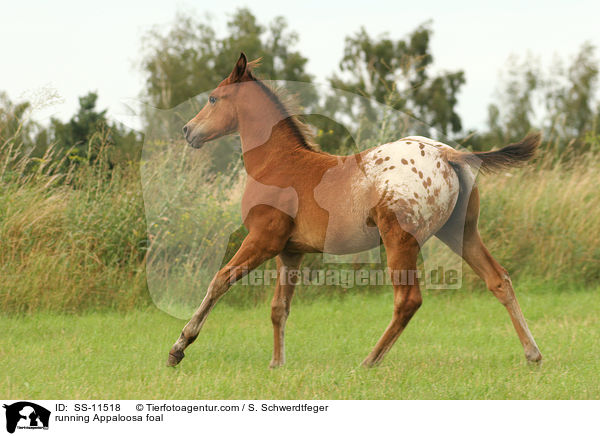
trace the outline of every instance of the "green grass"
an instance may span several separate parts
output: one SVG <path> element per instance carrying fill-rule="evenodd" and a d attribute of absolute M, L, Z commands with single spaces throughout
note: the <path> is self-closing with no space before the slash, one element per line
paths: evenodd
<path fill-rule="evenodd" d="M 380 366 L 369 370 L 358 367 L 388 323 L 391 313 L 391 294 L 354 294 L 338 299 L 326 299 L 306 302 L 301 294 L 293 307 L 287 330 L 287 366 L 276 370 L 267 369 L 272 349 L 272 334 L 268 306 L 243 309 L 221 304 L 214 310 L 197 341 L 187 350 L 186 357 L 176 369 L 165 367 L 166 354 L 185 323 L 154 309 L 74 315 L 40 314 L 0 318 L 0 398 L 59 399 L 171 398 L 177 399 L 498 399 L 599 399 L 600 311 L 599 289 L 582 291 L 529 291 L 519 293 L 520 302 L 545 359 L 541 367 L 528 366 L 505 309 L 488 292 L 426 292 L 423 306 Z"/>

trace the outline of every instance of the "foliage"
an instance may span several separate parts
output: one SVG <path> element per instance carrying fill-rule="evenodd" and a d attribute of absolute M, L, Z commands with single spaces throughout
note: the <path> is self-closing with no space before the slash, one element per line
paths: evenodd
<path fill-rule="evenodd" d="M 14 104 L 5 93 L 0 93 L 0 144 L 4 144 L 9 140 L 13 140 L 21 142 L 25 142 L 30 138 L 32 126 L 30 122 L 25 124 L 21 122 L 25 117 L 26 113 L 30 107 L 30 102 L 25 102 Z"/>
<path fill-rule="evenodd" d="M 389 107 L 396 111 L 400 111 L 421 121 L 420 131 L 414 133 L 431 134 L 433 128 L 445 135 L 451 132 L 455 133 L 461 130 L 462 124 L 460 117 L 456 111 L 458 91 L 465 82 L 463 71 L 449 72 L 433 75 L 431 69 L 433 62 L 430 46 L 432 32 L 429 22 L 418 27 L 404 39 L 394 40 L 385 35 L 375 38 L 371 37 L 364 28 L 351 37 L 346 38 L 344 55 L 339 65 L 340 72 L 331 75 L 330 82 L 332 87 L 367 97 L 358 101 L 351 98 L 334 101 L 330 99 L 326 105 L 337 107 L 337 111 L 345 114 L 352 113 L 356 119 L 365 118 L 369 119 L 374 109 L 372 99 Z M 345 134 L 334 122 L 329 122 L 322 130 L 331 132 L 329 136 L 323 138 L 324 149 L 334 151 L 336 147 L 335 139 Z"/>
<path fill-rule="evenodd" d="M 98 111 L 96 107 L 98 95 L 94 92 L 90 92 L 79 99 L 80 106 L 77 112 L 68 122 L 64 123 L 54 117 L 51 121 L 51 130 L 53 134 L 53 141 L 68 155 L 68 159 L 74 161 L 95 161 L 98 157 L 102 147 L 108 147 L 108 160 L 111 166 L 117 163 L 129 162 L 138 157 L 141 147 L 140 138 L 136 132 L 121 127 L 108 121 L 106 115 L 106 110 Z"/>
<path fill-rule="evenodd" d="M 26 101 L 15 103 L 11 101 L 5 93 L 0 92 L 0 146 L 12 146 L 12 151 L 20 156 L 28 156 L 39 157 L 43 155 L 48 145 L 48 131 L 30 118 L 32 107 L 31 103 Z"/>
<path fill-rule="evenodd" d="M 288 30 L 286 20 L 282 17 L 277 17 L 268 25 L 262 25 L 248 9 L 242 8 L 236 11 L 228 22 L 226 36 L 219 38 L 216 31 L 209 20 L 199 20 L 188 14 L 178 14 L 167 33 L 163 34 L 162 29 L 155 27 L 145 35 L 143 42 L 144 54 L 141 65 L 146 77 L 146 87 L 143 98 L 151 106 L 163 109 L 172 108 L 201 93 L 211 90 L 224 78 L 228 76 L 240 52 L 245 52 L 249 59 L 262 58 L 260 73 L 264 78 L 297 81 L 310 81 L 312 77 L 304 70 L 308 59 L 292 48 L 298 41 L 298 34 Z"/>
<path fill-rule="evenodd" d="M 598 60 L 595 54 L 596 49 L 591 43 L 585 42 L 567 68 L 562 60 L 556 59 L 551 67 L 545 71 L 540 65 L 539 61 L 529 54 L 522 61 L 514 56 L 510 58 L 500 87 L 498 91 L 499 101 L 490 105 L 488 111 L 488 130 L 478 135 L 467 135 L 469 144 L 476 150 L 487 149 L 491 146 L 498 146 L 517 141 L 532 130 L 542 130 L 547 138 L 553 138 L 545 143 L 551 147 L 544 151 L 564 160 L 572 158 L 594 148 L 589 146 L 594 143 L 593 137 L 600 134 L 600 102 L 595 98 L 598 88 Z"/>

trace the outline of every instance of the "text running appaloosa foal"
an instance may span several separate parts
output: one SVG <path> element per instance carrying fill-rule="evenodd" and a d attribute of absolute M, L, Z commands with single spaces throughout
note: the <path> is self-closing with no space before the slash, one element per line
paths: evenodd
<path fill-rule="evenodd" d="M 477 227 L 479 211 L 479 196 L 477 188 L 470 189 L 474 176 L 470 167 L 479 165 L 482 171 L 506 168 L 523 163 L 532 157 L 540 140 L 539 135 L 530 135 L 521 142 L 492 152 L 466 153 L 424 137 L 409 137 L 373 148 L 352 156 L 335 156 L 315 150 L 304 126 L 269 87 L 252 75 L 253 62 L 249 63 L 242 53 L 232 72 L 211 94 L 205 106 L 183 129 L 186 139 L 192 147 L 200 148 L 205 142 L 239 131 L 248 179 L 242 202 L 242 219 L 249 233 L 229 263 L 215 275 L 201 304 L 169 352 L 168 365 L 175 366 L 184 358 L 184 349 L 195 340 L 210 311 L 234 282 L 266 260 L 276 256 L 279 276 L 272 303 L 272 320 L 274 331 L 274 349 L 271 368 L 284 364 L 284 329 L 294 291 L 294 280 L 286 280 L 285 275 L 298 269 L 304 252 L 324 252 L 338 254 L 354 253 L 384 244 L 390 271 L 416 271 L 419 248 L 433 234 L 463 257 L 508 311 L 528 360 L 538 362 L 542 357 L 519 306 L 507 271 L 495 261 L 482 242 Z M 370 366 L 380 363 L 422 303 L 418 281 L 394 281 L 394 308 L 391 322 L 362 365 Z"/>

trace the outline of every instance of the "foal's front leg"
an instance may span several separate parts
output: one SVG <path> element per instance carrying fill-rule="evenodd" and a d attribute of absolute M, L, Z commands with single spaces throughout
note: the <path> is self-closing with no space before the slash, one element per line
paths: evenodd
<path fill-rule="evenodd" d="M 273 325 L 274 335 L 274 342 L 273 357 L 269 367 L 273 368 L 279 367 L 285 363 L 284 338 L 285 323 L 289 314 L 295 286 L 299 279 L 298 268 L 304 255 L 300 254 L 293 254 L 282 252 L 277 258 L 277 264 L 278 272 L 276 288 L 274 294 L 271 305 L 271 317 Z"/>
<path fill-rule="evenodd" d="M 196 339 L 208 315 L 217 302 L 235 282 L 268 259 L 274 257 L 278 251 L 275 247 L 279 244 L 264 244 L 264 235 L 254 235 L 250 233 L 245 239 L 237 252 L 228 264 L 215 275 L 200 306 L 182 331 L 180 336 L 171 349 L 168 357 L 167 366 L 175 366 L 184 358 L 184 349 Z"/>

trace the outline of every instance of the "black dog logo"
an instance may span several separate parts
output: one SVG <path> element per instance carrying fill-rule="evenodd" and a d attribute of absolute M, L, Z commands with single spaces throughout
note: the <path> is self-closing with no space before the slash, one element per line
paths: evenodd
<path fill-rule="evenodd" d="M 21 428 L 32 429 L 39 428 L 48 429 L 50 415 L 50 411 L 34 403 L 23 401 L 3 406 L 6 410 L 6 428 L 9 433 L 13 433 L 17 427 Z"/>

